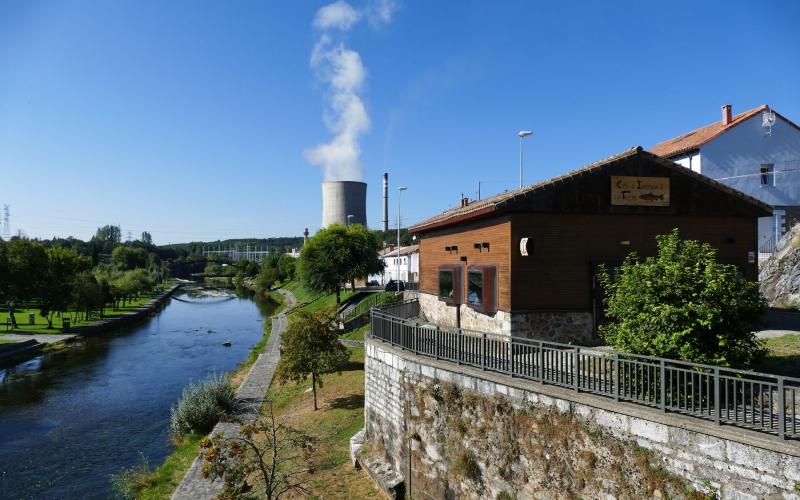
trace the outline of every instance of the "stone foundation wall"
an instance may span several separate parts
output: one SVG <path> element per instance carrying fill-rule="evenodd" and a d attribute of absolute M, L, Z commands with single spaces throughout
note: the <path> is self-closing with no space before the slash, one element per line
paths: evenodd
<path fill-rule="evenodd" d="M 784 498 L 800 500 L 800 443 L 782 441 L 750 431 L 714 426 L 710 423 L 557 388 L 418 357 L 373 340 L 366 341 L 366 392 L 365 397 L 366 453 L 384 458 L 405 478 L 407 491 L 419 498 L 496 498 L 504 492 L 511 498 L 604 498 L 689 497 L 699 491 L 729 499 Z"/>
<path fill-rule="evenodd" d="M 501 311 L 491 314 L 484 314 L 476 311 L 466 305 L 461 305 L 461 325 L 463 329 L 517 337 L 583 345 L 597 345 L 597 340 L 593 338 L 593 318 L 590 312 L 538 312 L 510 313 Z M 420 301 L 420 308 L 424 317 L 434 323 L 444 327 L 455 328 L 457 323 L 456 306 L 449 306 L 434 295 L 426 293 L 416 293 L 415 297 Z"/>

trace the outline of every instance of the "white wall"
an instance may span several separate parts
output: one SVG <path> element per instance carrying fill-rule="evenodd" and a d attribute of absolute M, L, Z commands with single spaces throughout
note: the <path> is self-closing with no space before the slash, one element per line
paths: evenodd
<path fill-rule="evenodd" d="M 391 280 L 399 279 L 403 281 L 418 281 L 419 271 L 419 252 L 415 252 L 410 255 L 402 255 L 399 257 L 400 261 L 399 266 L 399 275 L 396 255 L 390 255 L 380 259 L 385 262 L 386 266 L 383 274 L 375 275 L 370 275 L 369 281 L 376 280 L 380 285 L 384 285 Z"/>
<path fill-rule="evenodd" d="M 698 173 L 702 173 L 701 166 L 701 156 L 699 152 L 694 153 L 685 155 L 674 158 L 672 161 L 692 170 L 693 171 Z"/>

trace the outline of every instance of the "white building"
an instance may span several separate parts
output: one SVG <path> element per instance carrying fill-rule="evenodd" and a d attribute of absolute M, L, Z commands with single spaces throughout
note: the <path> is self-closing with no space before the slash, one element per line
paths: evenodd
<path fill-rule="evenodd" d="M 765 105 L 733 116 L 731 105 L 724 105 L 721 120 L 650 147 L 651 152 L 680 164 L 767 203 L 773 207 L 773 216 L 759 219 L 758 240 L 759 249 L 773 246 L 792 224 L 800 218 L 800 127 Z"/>
<path fill-rule="evenodd" d="M 369 276 L 369 281 L 377 281 L 380 285 L 384 285 L 391 280 L 399 279 L 405 282 L 418 282 L 419 278 L 419 245 L 412 245 L 410 246 L 400 247 L 398 256 L 398 250 L 395 246 L 390 246 L 381 251 L 379 257 L 385 264 L 385 268 L 383 274 Z"/>

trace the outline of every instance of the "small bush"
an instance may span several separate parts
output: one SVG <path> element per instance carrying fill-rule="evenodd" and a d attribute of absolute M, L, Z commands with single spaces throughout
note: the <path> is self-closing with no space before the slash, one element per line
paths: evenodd
<path fill-rule="evenodd" d="M 207 380 L 199 384 L 191 384 L 185 388 L 178 402 L 171 410 L 170 428 L 173 436 L 181 436 L 192 432 L 201 433 L 208 433 L 222 416 L 233 411 L 235 404 L 235 392 L 228 379 L 223 375 L 211 377 Z"/>
<path fill-rule="evenodd" d="M 129 468 L 122 469 L 119 473 L 110 475 L 109 480 L 116 497 L 126 499 L 134 499 L 138 497 L 140 492 L 149 485 L 151 473 L 152 473 L 147 459 L 144 455 L 140 453 L 140 462 Z"/>
<path fill-rule="evenodd" d="M 464 450 L 458 454 L 452 464 L 452 469 L 456 474 L 479 483 L 482 482 L 482 473 L 476 459 L 472 453 L 468 450 Z"/>

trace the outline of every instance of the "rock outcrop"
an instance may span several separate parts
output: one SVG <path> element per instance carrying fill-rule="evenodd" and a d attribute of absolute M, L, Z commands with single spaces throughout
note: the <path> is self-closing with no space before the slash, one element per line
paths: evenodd
<path fill-rule="evenodd" d="M 800 305 L 800 224 L 796 224 L 784 235 L 778 243 L 776 252 L 766 261 L 759 274 L 760 290 L 772 308 L 795 308 Z"/>

